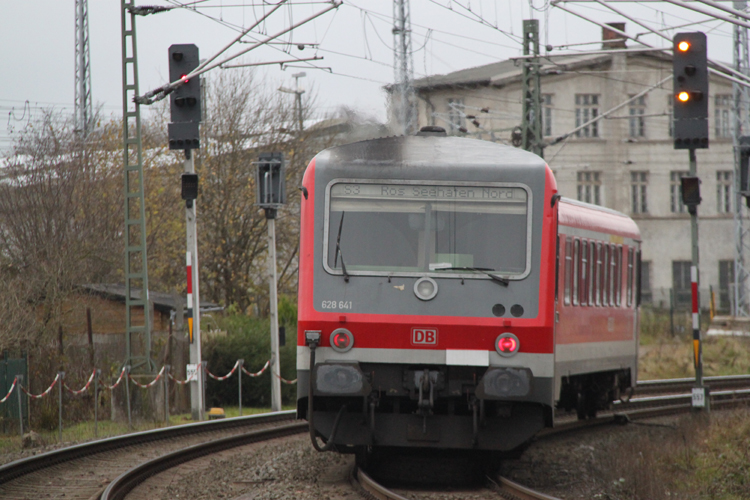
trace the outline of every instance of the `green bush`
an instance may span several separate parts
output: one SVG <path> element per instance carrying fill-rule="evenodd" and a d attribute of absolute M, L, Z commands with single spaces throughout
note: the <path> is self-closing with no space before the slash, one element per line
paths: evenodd
<path fill-rule="evenodd" d="M 226 331 L 228 335 L 214 337 L 206 342 L 203 349 L 203 357 L 207 360 L 210 372 L 218 376 L 226 375 L 239 359 L 244 359 L 244 367 L 250 372 L 257 372 L 270 358 L 270 319 L 261 319 L 247 316 L 230 308 L 224 317 L 216 318 L 221 330 Z M 286 326 L 286 345 L 280 349 L 281 376 L 288 380 L 296 379 L 296 305 L 291 299 L 281 296 L 279 304 L 279 326 Z M 242 405 L 250 407 L 267 407 L 271 405 L 270 369 L 260 376 L 252 378 L 242 374 Z M 225 381 L 217 381 L 209 377 L 207 381 L 206 394 L 208 406 L 236 406 L 238 402 L 238 379 L 236 373 Z M 293 404 L 296 400 L 296 384 L 290 385 L 282 384 L 282 403 Z"/>

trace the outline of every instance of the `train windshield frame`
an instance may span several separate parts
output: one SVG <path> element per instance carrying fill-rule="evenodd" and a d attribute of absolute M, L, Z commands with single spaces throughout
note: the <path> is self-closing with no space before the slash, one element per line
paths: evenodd
<path fill-rule="evenodd" d="M 326 272 L 336 275 L 361 276 L 450 277 L 472 279 L 490 279 L 485 271 L 513 280 L 524 279 L 531 271 L 532 215 L 532 191 L 527 185 L 518 183 L 340 179 L 334 179 L 326 186 L 323 246 L 323 264 Z"/>

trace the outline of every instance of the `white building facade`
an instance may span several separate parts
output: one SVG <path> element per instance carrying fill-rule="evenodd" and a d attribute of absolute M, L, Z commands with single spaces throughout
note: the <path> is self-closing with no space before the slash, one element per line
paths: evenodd
<path fill-rule="evenodd" d="M 545 147 L 544 156 L 556 177 L 560 193 L 564 196 L 605 206 L 629 214 L 639 224 L 643 240 L 642 287 L 645 301 L 663 307 L 688 305 L 690 301 L 691 232 L 689 215 L 680 198 L 680 177 L 688 174 L 688 150 L 674 150 L 671 135 L 672 63 L 670 58 L 660 53 L 623 52 L 610 54 L 576 55 L 542 59 L 541 91 L 543 104 L 542 125 L 545 141 L 550 142 L 649 88 L 655 87 L 641 97 L 556 144 Z M 731 82 L 712 76 L 710 80 L 709 110 L 710 148 L 697 150 L 697 169 L 701 182 L 702 203 L 699 207 L 699 237 L 701 304 L 706 307 L 709 302 L 709 288 L 714 291 L 718 310 L 729 311 L 734 277 L 734 156 L 732 143 L 733 105 Z M 416 80 L 419 126 L 434 125 L 443 127 L 451 134 L 510 143 L 512 130 L 521 124 L 521 66 L 512 59 L 484 66 Z"/>

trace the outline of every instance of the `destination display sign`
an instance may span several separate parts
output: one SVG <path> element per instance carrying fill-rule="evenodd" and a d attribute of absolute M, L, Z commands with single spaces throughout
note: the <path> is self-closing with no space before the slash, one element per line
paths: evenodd
<path fill-rule="evenodd" d="M 512 202 L 526 202 L 527 194 L 525 190 L 519 187 L 471 186 L 421 185 L 357 183 L 337 183 L 331 187 L 331 196 L 335 198 L 350 198 L 404 200 L 454 201 L 489 201 Z"/>

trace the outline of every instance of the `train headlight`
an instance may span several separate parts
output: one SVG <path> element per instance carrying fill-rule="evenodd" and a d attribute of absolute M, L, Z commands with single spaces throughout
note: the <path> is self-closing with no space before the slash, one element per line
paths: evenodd
<path fill-rule="evenodd" d="M 314 373 L 315 391 L 320 394 L 341 395 L 360 395 L 369 393 L 370 386 L 357 363 L 322 363 L 315 366 Z"/>
<path fill-rule="evenodd" d="M 333 331 L 330 336 L 330 344 L 333 349 L 339 353 L 343 353 L 349 351 L 353 347 L 354 341 L 352 333 L 346 329 L 340 328 Z"/>
<path fill-rule="evenodd" d="M 438 291 L 438 286 L 436 282 L 432 279 L 428 277 L 423 277 L 416 281 L 414 285 L 414 292 L 416 296 L 420 299 L 424 301 L 430 300 L 436 296 Z"/>
<path fill-rule="evenodd" d="M 497 337 L 495 344 L 495 348 L 498 354 L 504 357 L 514 356 L 519 351 L 520 345 L 518 338 L 513 333 L 506 332 Z"/>

